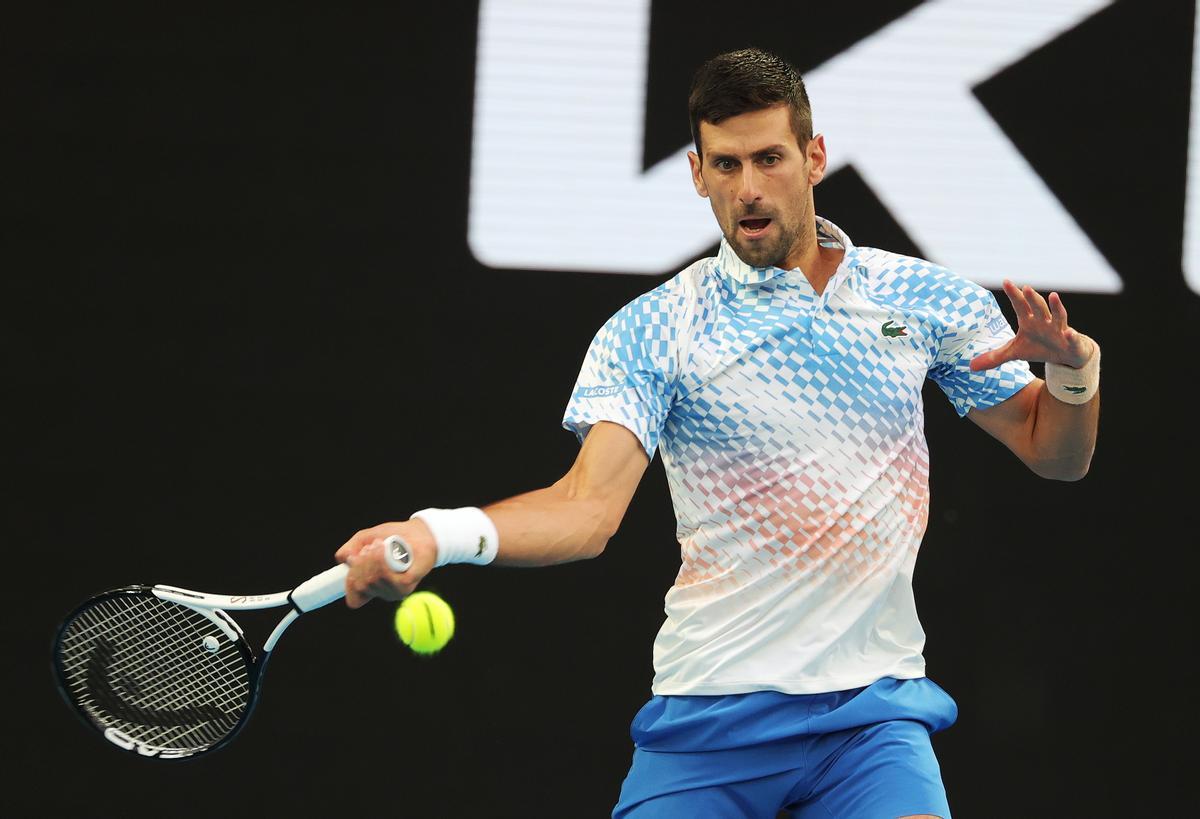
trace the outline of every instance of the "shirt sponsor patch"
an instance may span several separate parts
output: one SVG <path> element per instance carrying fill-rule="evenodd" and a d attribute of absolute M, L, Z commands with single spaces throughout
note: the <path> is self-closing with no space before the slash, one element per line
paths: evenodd
<path fill-rule="evenodd" d="M 580 387 L 577 391 L 576 395 L 580 398 L 589 398 L 609 396 L 619 393 L 624 387 L 620 385 L 610 385 L 606 386 Z"/>
<path fill-rule="evenodd" d="M 990 321 L 987 326 L 988 331 L 994 334 L 999 333 L 1008 328 L 1008 324 L 1003 315 L 995 315 Z"/>

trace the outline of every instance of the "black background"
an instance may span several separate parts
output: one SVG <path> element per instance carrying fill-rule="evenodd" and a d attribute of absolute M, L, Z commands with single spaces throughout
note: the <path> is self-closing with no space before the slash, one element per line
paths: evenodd
<path fill-rule="evenodd" d="M 256 717 L 238 742 L 214 757 L 170 766 L 119 753 L 86 732 L 56 697 L 48 657 L 55 624 L 78 600 L 107 587 L 154 581 L 226 593 L 277 591 L 329 565 L 333 550 L 357 529 L 431 505 L 481 504 L 552 482 L 569 467 L 578 446 L 558 425 L 586 346 L 600 324 L 623 303 L 668 277 L 484 269 L 466 247 L 476 20 L 475 5 L 364 4 L 321 10 L 160 6 L 135 13 L 93 3 L 53 3 L 9 20 L 3 35 L 3 311 L 9 482 L 5 540 L 10 557 L 3 634 L 11 661 L 4 813 L 112 812 L 145 800 L 178 816 L 237 813 L 555 816 L 606 816 L 629 762 L 628 720 L 649 694 L 650 648 L 678 562 L 670 500 L 657 459 L 601 559 L 537 571 L 449 566 L 426 582 L 455 605 L 460 631 L 440 657 L 421 661 L 396 642 L 385 604 L 352 613 L 338 606 L 300 622 L 283 640 Z M 1192 810 L 1196 540 L 1195 343 L 1200 304 L 1180 272 L 1193 8 L 1183 0 L 1121 0 L 975 89 L 983 103 L 1125 280 L 1119 295 L 1064 294 L 1074 324 L 1104 344 L 1104 411 L 1092 474 L 1076 485 L 1040 481 L 971 424 L 958 420 L 938 391 L 926 393 L 934 505 L 916 580 L 930 674 L 959 700 L 960 722 L 934 740 L 957 817 L 1175 815 Z M 806 71 L 917 4 L 914 2 L 653 4 L 645 154 L 649 165 L 687 141 L 685 91 L 693 67 L 716 51 L 753 44 L 780 51 Z M 851 167 L 817 189 L 817 208 L 859 243 L 919 253 Z M 240 618 L 264 637 L 274 615 Z"/>

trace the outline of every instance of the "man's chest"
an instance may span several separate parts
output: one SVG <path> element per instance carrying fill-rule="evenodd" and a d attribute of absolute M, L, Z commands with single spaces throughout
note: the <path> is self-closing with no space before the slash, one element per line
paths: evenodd
<path fill-rule="evenodd" d="M 682 349 L 679 384 L 669 424 L 686 435 L 732 442 L 749 438 L 857 435 L 890 436 L 900 434 L 921 418 L 921 388 L 936 355 L 936 326 L 926 315 L 869 298 L 847 287 L 822 299 L 812 294 L 789 293 L 785 288 L 765 288 L 746 299 L 714 302 L 701 310 Z"/>

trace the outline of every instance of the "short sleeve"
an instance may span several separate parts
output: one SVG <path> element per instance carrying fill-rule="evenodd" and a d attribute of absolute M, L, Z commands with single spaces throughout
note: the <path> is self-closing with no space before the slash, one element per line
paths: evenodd
<path fill-rule="evenodd" d="M 598 332 L 590 345 L 564 415 L 563 426 L 583 441 L 592 426 L 601 421 L 617 422 L 635 434 L 649 457 L 653 458 L 671 406 L 676 377 L 675 334 L 666 300 L 655 290 L 636 299 L 617 312 Z"/>
<path fill-rule="evenodd" d="M 975 372 L 970 369 L 970 361 L 979 354 L 1002 346 L 1015 336 L 992 292 L 954 275 L 948 283 L 941 304 L 941 318 L 945 329 L 930 376 L 946 394 L 960 417 L 973 408 L 983 409 L 1001 403 L 1029 384 L 1033 379 L 1028 363 L 1020 360 L 1006 362 L 991 369 Z"/>

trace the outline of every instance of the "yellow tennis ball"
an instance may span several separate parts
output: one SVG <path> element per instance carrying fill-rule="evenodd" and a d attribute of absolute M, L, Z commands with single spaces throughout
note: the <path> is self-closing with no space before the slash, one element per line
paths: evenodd
<path fill-rule="evenodd" d="M 453 612 L 449 605 L 437 595 L 428 591 L 417 591 L 404 599 L 396 609 L 395 618 L 396 631 L 401 640 L 417 654 L 428 655 L 440 651 L 453 636 L 455 624 Z"/>

